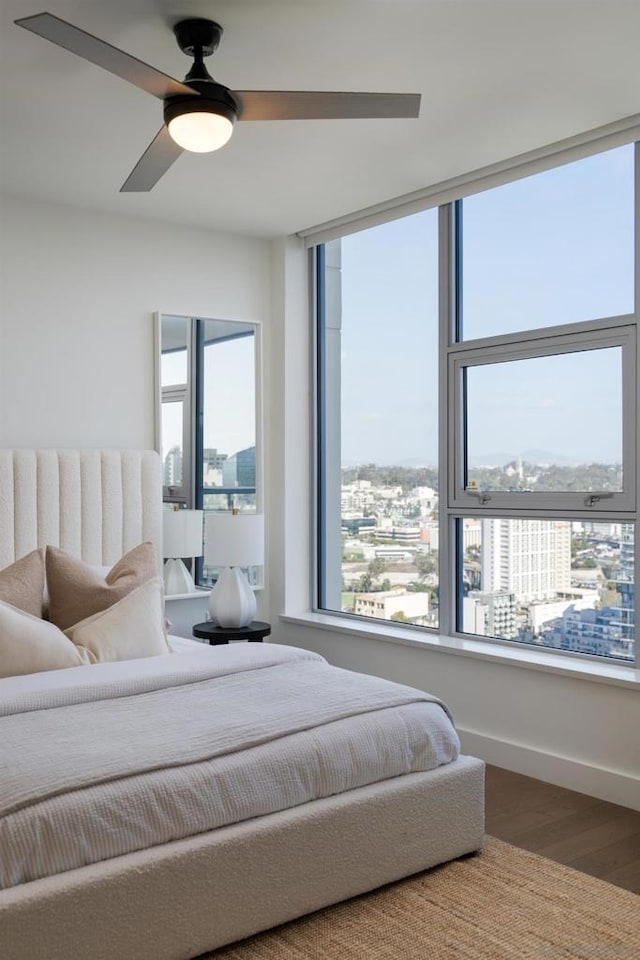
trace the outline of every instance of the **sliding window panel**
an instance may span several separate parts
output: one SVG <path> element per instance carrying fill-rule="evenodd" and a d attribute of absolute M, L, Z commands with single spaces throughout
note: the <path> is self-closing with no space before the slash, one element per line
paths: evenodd
<path fill-rule="evenodd" d="M 451 401 L 454 414 L 454 464 L 451 487 L 454 506 L 475 504 L 493 509 L 584 509 L 634 510 L 635 506 L 636 408 L 635 355 L 635 328 L 630 325 L 587 330 L 579 335 L 552 337 L 451 351 Z"/>
<path fill-rule="evenodd" d="M 319 561 L 318 608 L 346 614 L 436 628 L 439 622 L 438 603 L 438 217 L 435 209 L 341 238 L 319 248 L 317 262 L 319 389 Z"/>

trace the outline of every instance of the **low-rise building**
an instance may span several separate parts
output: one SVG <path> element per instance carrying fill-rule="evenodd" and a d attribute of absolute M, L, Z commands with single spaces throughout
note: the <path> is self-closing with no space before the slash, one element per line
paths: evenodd
<path fill-rule="evenodd" d="M 573 588 L 570 590 L 559 593 L 555 599 L 547 601 L 533 601 L 524 605 L 527 614 L 528 626 L 534 636 L 540 633 L 544 625 L 562 617 L 567 610 L 583 610 L 595 608 L 599 598 L 599 590 L 589 589 Z"/>
<path fill-rule="evenodd" d="M 355 594 L 354 614 L 385 620 L 391 620 L 394 615 L 403 614 L 407 620 L 415 621 L 427 616 L 429 612 L 429 594 L 425 592 L 409 592 L 401 588 L 392 590 L 367 593 L 359 593 Z"/>
<path fill-rule="evenodd" d="M 463 631 L 467 633 L 504 639 L 515 639 L 518 635 L 516 613 L 515 597 L 513 593 L 502 591 L 489 592 L 483 591 L 470 591 L 463 601 Z"/>

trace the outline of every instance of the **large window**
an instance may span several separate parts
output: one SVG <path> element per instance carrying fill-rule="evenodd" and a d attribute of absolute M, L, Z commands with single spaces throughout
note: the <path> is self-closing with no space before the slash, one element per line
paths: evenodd
<path fill-rule="evenodd" d="M 318 519 L 317 609 L 404 624 L 414 629 L 557 649 L 569 654 L 634 661 L 636 609 L 634 580 L 638 485 L 636 287 L 635 145 L 626 145 L 339 238 L 315 248 L 318 334 Z"/>
<path fill-rule="evenodd" d="M 321 607 L 437 627 L 438 621 L 438 354 L 434 346 L 438 337 L 438 217 L 435 209 L 327 244 L 319 253 L 323 280 L 323 321 L 320 357 L 323 383 L 321 496 L 324 528 L 322 551 Z"/>

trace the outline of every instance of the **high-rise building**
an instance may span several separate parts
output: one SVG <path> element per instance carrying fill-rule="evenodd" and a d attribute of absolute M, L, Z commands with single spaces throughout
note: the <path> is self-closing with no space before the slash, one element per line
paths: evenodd
<path fill-rule="evenodd" d="M 222 470 L 224 464 L 228 457 L 227 453 L 219 453 L 217 448 L 203 448 L 203 465 L 205 472 L 208 470 Z"/>
<path fill-rule="evenodd" d="M 164 485 L 168 487 L 182 485 L 182 480 L 183 460 L 182 451 L 179 446 L 174 446 L 168 452 L 165 458 L 164 465 Z"/>
<path fill-rule="evenodd" d="M 483 519 L 481 552 L 482 568 L 482 591 L 488 593 L 506 592 L 515 594 L 517 603 L 551 598 L 558 593 L 569 589 L 571 582 L 571 522 L 522 519 Z"/>
<path fill-rule="evenodd" d="M 251 447 L 240 451 L 227 458 L 223 465 L 223 485 L 226 487 L 245 487 L 254 488 L 256 484 L 255 447 Z"/>
<path fill-rule="evenodd" d="M 629 659 L 633 659 L 633 636 L 625 633 L 622 608 L 606 606 L 598 609 L 579 610 L 571 608 L 565 611 L 561 620 L 556 622 L 551 631 L 542 635 L 542 642 L 546 645 L 583 654 Z"/>
<path fill-rule="evenodd" d="M 620 540 L 620 557 L 617 587 L 620 595 L 622 639 L 626 641 L 632 640 L 634 636 L 635 616 L 634 539 L 634 531 L 633 524 L 622 524 Z"/>
<path fill-rule="evenodd" d="M 228 457 L 227 453 L 219 453 L 216 448 L 204 448 L 203 453 L 203 483 L 204 487 L 208 487 L 221 486 L 223 482 L 223 469 Z"/>

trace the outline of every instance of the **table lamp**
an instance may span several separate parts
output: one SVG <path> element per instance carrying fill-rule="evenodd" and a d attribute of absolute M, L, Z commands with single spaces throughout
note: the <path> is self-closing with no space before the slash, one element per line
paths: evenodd
<path fill-rule="evenodd" d="M 209 597 L 209 610 L 212 620 L 221 627 L 238 628 L 248 625 L 254 618 L 256 609 L 255 596 L 241 567 L 260 566 L 264 561 L 264 516 L 259 514 L 242 514 L 234 512 L 207 512 L 205 519 L 205 539 L 204 556 L 206 566 L 224 567 Z"/>
<path fill-rule="evenodd" d="M 183 562 L 182 558 L 203 556 L 203 510 L 167 509 L 163 512 L 163 555 L 166 560 L 163 572 L 165 595 L 174 595 L 194 592 L 196 588 L 192 576 Z"/>

